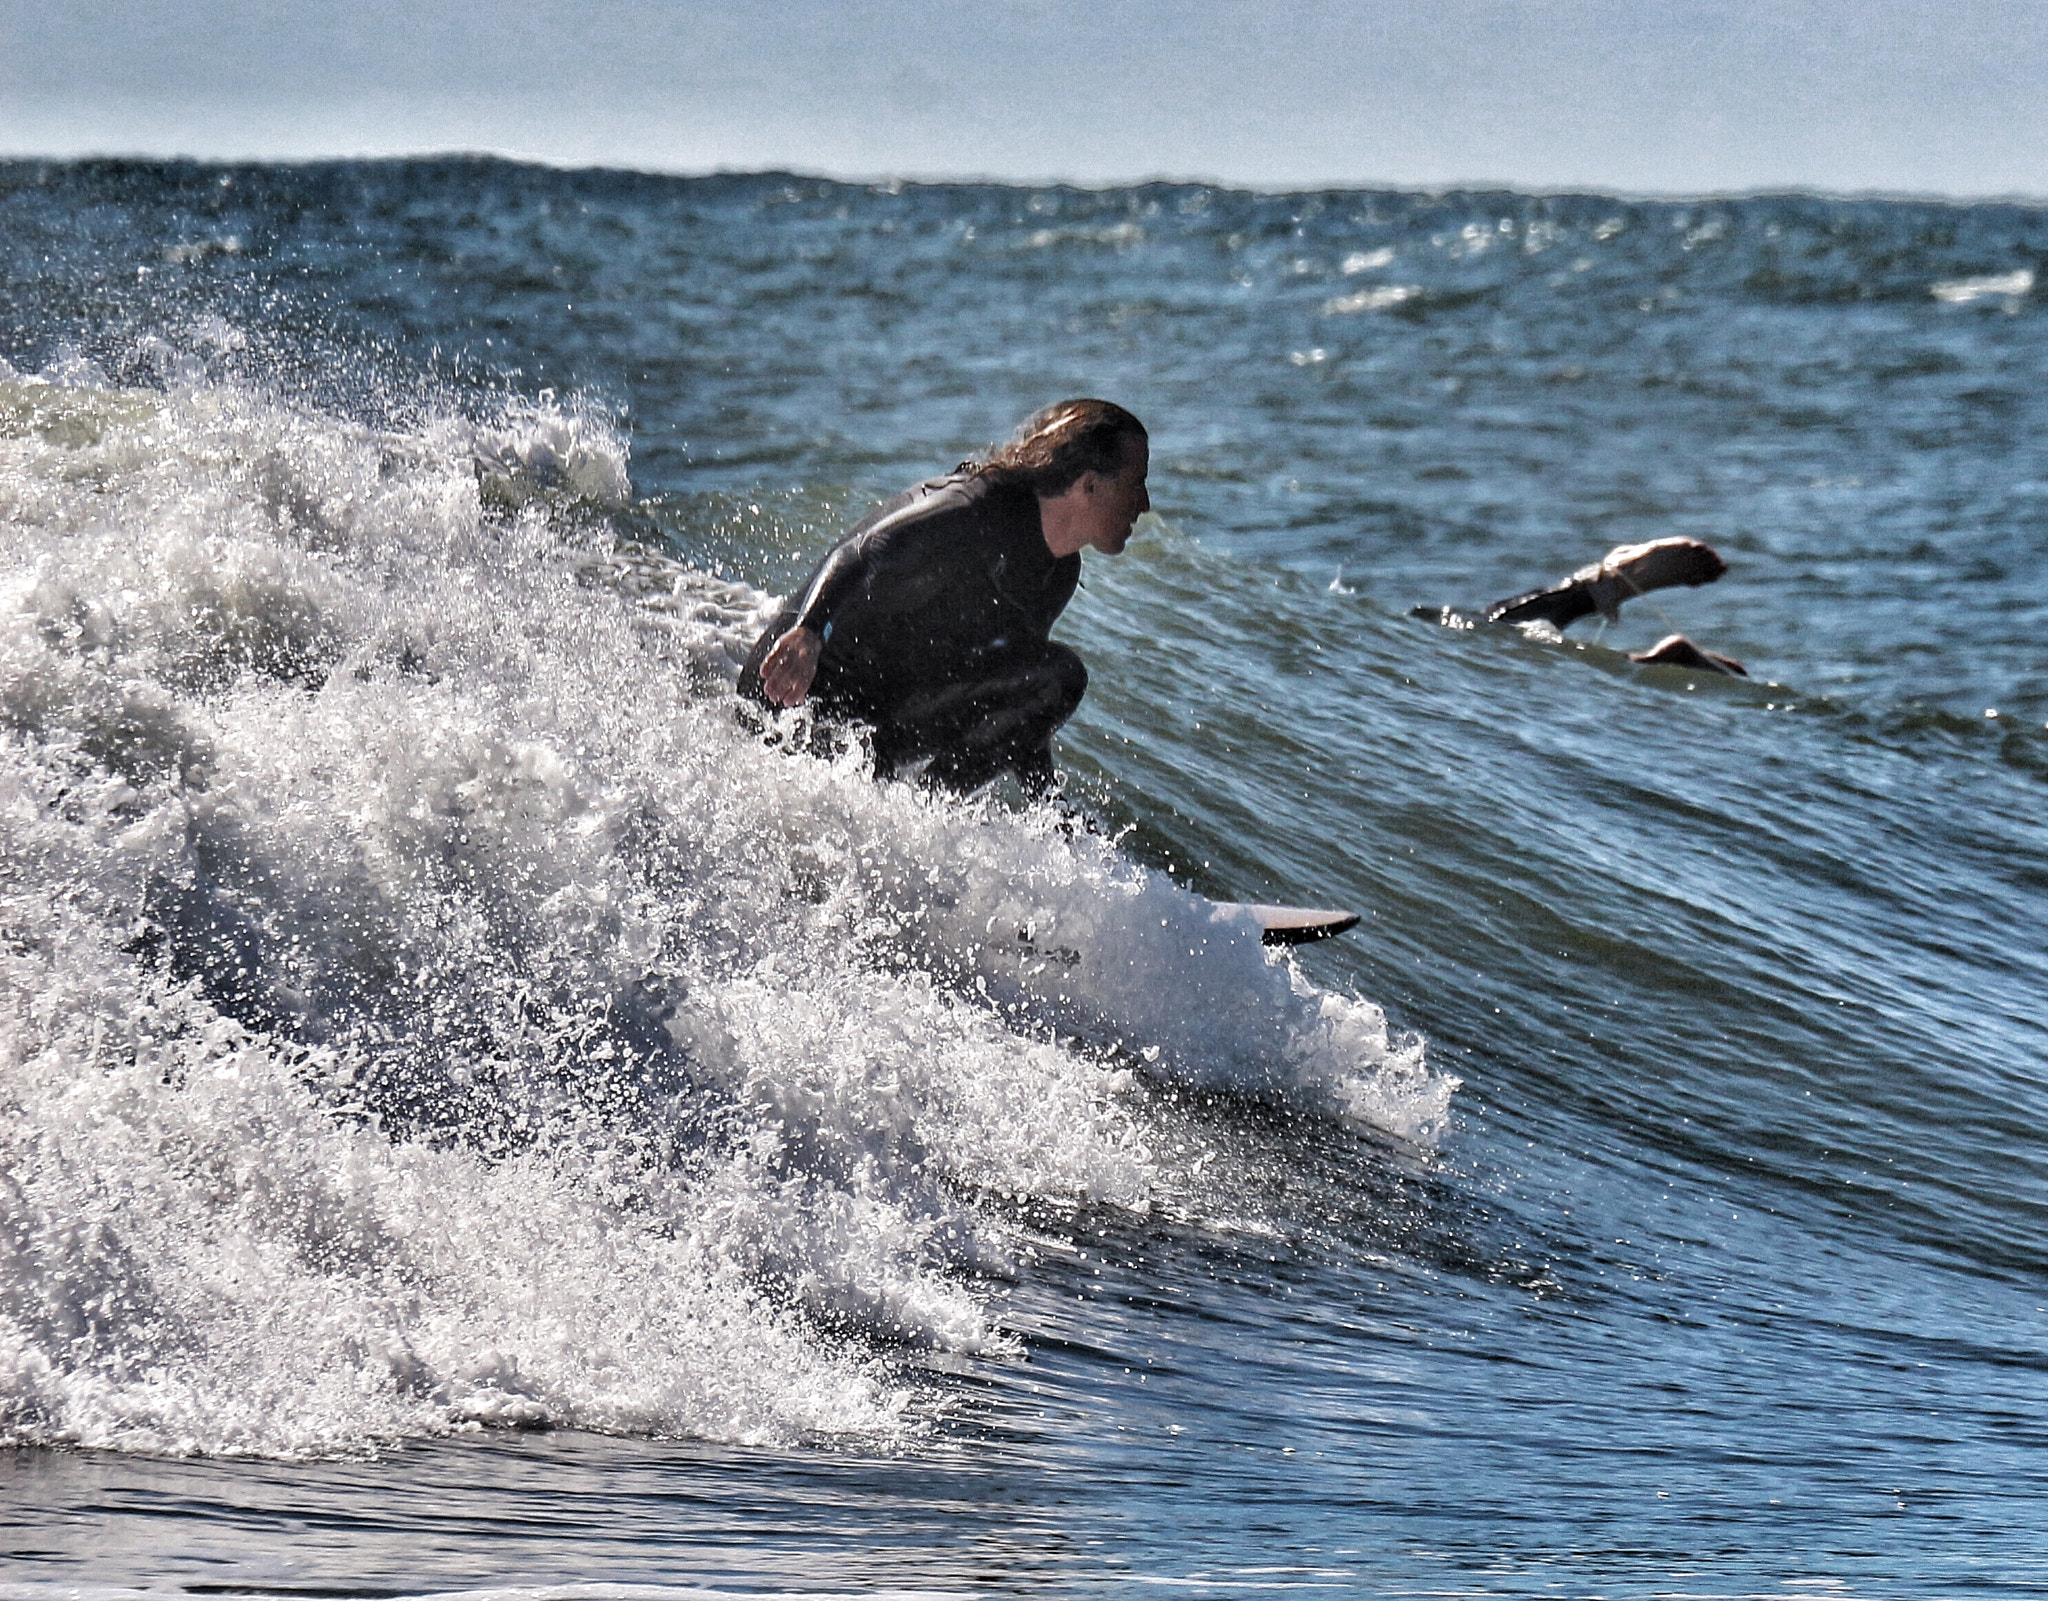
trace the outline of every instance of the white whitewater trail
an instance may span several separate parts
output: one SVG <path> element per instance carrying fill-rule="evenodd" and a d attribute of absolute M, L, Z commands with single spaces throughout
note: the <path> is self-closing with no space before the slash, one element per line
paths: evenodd
<path fill-rule="evenodd" d="M 986 1276 L 1013 1272 L 1011 1225 L 979 1198 L 1031 1196 L 1146 1208 L 1170 1181 L 1146 1141 L 1147 1085 L 1206 1082 L 1273 1094 L 1431 1145 L 1455 1088 L 1367 1002 L 1320 992 L 1195 897 L 1045 814 L 942 804 L 839 763 L 783 755 L 740 725 L 729 689 L 764 597 L 648 555 L 616 551 L 603 513 L 629 496 L 624 446 L 606 423 L 543 400 L 497 418 L 382 432 L 190 373 L 161 392 L 118 389 L 77 363 L 26 377 L 0 364 L 0 1439 L 176 1452 L 317 1455 L 467 1427 L 542 1425 L 765 1442 L 915 1429 L 919 1411 L 890 1343 L 999 1354 L 1015 1346 L 994 1317 Z"/>

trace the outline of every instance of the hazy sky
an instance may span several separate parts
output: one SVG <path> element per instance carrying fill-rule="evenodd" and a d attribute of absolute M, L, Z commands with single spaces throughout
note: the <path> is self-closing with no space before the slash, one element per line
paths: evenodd
<path fill-rule="evenodd" d="M 0 154 L 137 153 L 279 158 L 481 149 L 558 162 L 691 171 L 785 167 L 847 175 L 1057 177 L 1096 182 L 1162 175 L 1258 185 L 1488 183 L 1670 193 L 1774 187 L 2048 196 L 2048 0 L 1014 0 L 985 4 L 954 0 L 737 0 L 370 0 L 323 5 L 287 0 L 0 0 Z"/>

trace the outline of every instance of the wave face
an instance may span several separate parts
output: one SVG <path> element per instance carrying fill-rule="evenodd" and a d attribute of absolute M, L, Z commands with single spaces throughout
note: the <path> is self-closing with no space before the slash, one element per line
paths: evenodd
<path fill-rule="evenodd" d="M 2048 686 L 2039 673 L 2048 496 L 2048 211 L 1787 196 L 1661 204 L 1577 196 L 844 185 L 777 175 L 679 179 L 457 160 L 280 168 L 128 163 L 0 166 L 0 1440 L 12 1596 L 191 1585 L 345 1595 L 668 1587 L 969 1590 L 1326 1584 L 1382 1593 L 1920 1595 L 2037 1582 L 2044 1296 Z M 1068 393 L 1107 393 L 1152 424 L 1156 508 L 1120 560 L 1093 559 L 1059 633 L 1089 661 L 1090 695 L 1057 744 L 1071 817 L 1004 792 L 946 805 L 740 720 L 731 686 L 766 609 L 868 507 Z M 1640 539 L 1709 540 L 1730 572 L 1556 634 L 1441 626 Z M 1353 906 L 1357 932 L 1277 959 L 1216 901 Z M 1746 681 L 1630 664 L 1626 652 L 1676 630 L 1748 664 Z"/>

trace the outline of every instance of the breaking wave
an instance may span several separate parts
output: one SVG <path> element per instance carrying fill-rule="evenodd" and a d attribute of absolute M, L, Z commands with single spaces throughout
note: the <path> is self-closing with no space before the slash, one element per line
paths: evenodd
<path fill-rule="evenodd" d="M 1024 1195 L 1142 1209 L 1194 1182 L 1160 1151 L 1160 1088 L 1199 1083 L 1281 1098 L 1431 1146 L 1456 1088 L 1367 1001 L 1318 991 L 1244 925 L 1049 811 L 944 803 L 863 777 L 858 759 L 793 759 L 738 721 L 729 688 L 766 598 L 620 540 L 608 515 L 631 502 L 625 445 L 605 417 L 549 398 L 395 431 L 361 425 L 191 372 L 157 391 L 122 388 L 79 360 L 33 375 L 0 368 L 0 1439 L 178 1452 L 309 1455 L 475 1426 L 556 1426 L 759 1442 L 914 1430 L 930 1413 L 892 1347 L 1011 1351 L 988 1286 L 1017 1269 L 1006 1200 Z"/>

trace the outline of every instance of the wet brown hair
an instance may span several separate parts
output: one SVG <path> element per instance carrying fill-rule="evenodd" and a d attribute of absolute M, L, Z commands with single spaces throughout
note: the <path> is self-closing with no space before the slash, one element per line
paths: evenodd
<path fill-rule="evenodd" d="M 963 464 L 964 470 L 1027 486 L 1040 496 L 1056 496 L 1066 491 L 1088 471 L 1112 478 L 1127 466 L 1133 446 L 1148 440 L 1147 430 L 1134 415 L 1114 403 L 1089 397 L 1058 401 L 1027 418 L 1010 441 L 983 459 Z"/>

